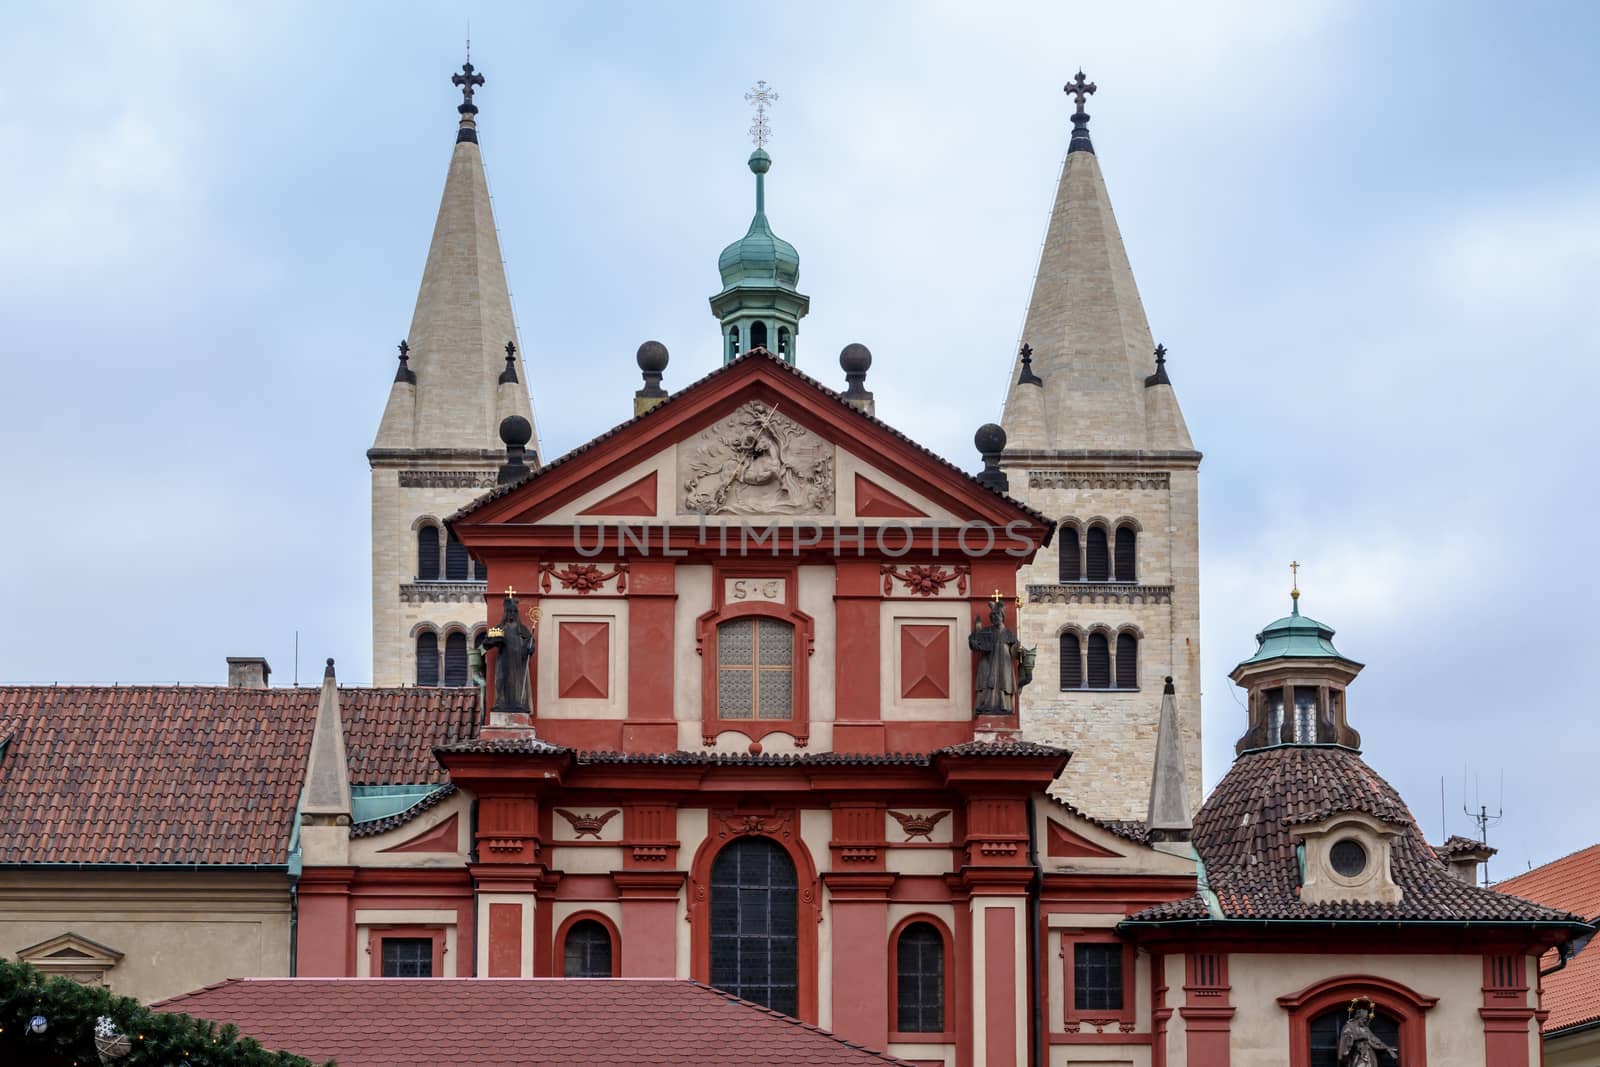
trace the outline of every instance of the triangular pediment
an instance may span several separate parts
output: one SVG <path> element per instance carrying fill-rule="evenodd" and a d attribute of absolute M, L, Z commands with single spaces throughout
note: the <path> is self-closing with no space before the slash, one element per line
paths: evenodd
<path fill-rule="evenodd" d="M 1068 872 L 1167 875 L 1182 877 L 1194 876 L 1196 865 L 1191 857 L 1163 846 L 1154 846 L 1143 839 L 1142 827 L 1137 824 L 1115 824 L 1092 819 L 1061 799 L 1047 798 L 1040 805 L 1043 860 L 1047 871 Z"/>
<path fill-rule="evenodd" d="M 18 950 L 17 957 L 24 962 L 51 969 L 51 973 L 60 973 L 63 968 L 105 969 L 114 965 L 124 956 L 122 952 L 74 933 L 66 932 L 32 946 Z"/>

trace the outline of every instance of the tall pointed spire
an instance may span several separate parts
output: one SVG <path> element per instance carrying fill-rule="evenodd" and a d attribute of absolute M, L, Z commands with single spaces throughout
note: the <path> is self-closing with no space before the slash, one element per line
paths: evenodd
<path fill-rule="evenodd" d="M 301 806 L 302 815 L 312 820 L 344 816 L 347 820 L 351 813 L 351 793 L 334 661 L 330 658 L 327 662 L 307 766 Z"/>
<path fill-rule="evenodd" d="M 1188 840 L 1192 826 L 1192 819 L 1188 800 L 1187 767 L 1178 716 L 1173 679 L 1167 676 L 1158 718 L 1155 754 L 1147 818 L 1147 829 L 1151 840 L 1161 841 Z"/>
<path fill-rule="evenodd" d="M 381 449 L 450 449 L 499 450 L 498 424 L 505 415 L 518 414 L 532 421 L 532 410 L 524 387 L 506 405 L 498 395 L 506 345 L 518 339 L 478 138 L 476 92 L 487 79 L 468 61 L 450 80 L 462 91 L 457 135 L 407 341 L 412 384 L 397 378 L 393 389 L 413 388 L 415 401 L 409 406 L 391 399 L 374 445 Z M 518 355 L 514 367 L 519 382 L 529 381 Z"/>
<path fill-rule="evenodd" d="M 1193 448 L 1169 384 L 1155 362 L 1152 336 L 1089 133 L 1085 101 L 1098 87 L 1080 72 L 1064 89 L 1076 100 L 1072 132 L 1022 333 L 1032 347 L 1031 373 L 1043 381 L 1043 397 L 1037 396 L 1018 359 L 1012 364 L 1003 424 L 1017 450 L 1081 450 L 1086 449 L 1187 451 Z"/>

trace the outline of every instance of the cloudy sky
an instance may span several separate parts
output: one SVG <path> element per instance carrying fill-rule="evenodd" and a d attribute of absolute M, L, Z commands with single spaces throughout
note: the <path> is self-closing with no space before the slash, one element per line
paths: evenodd
<path fill-rule="evenodd" d="M 1600 9 L 1587 4 L 1410 3 L 1087 4 L 514 4 L 34 5 L 10 12 L 0 46 L 0 490 L 7 505 L 0 550 L 13 563 L 0 625 L 0 681 L 223 681 L 225 655 L 265 654 L 288 683 L 299 631 L 302 677 L 332 654 L 345 681 L 365 681 L 369 666 L 368 475 L 365 459 L 409 319 L 453 136 L 457 95 L 448 85 L 471 17 L 484 150 L 546 454 L 560 454 L 629 415 L 637 343 L 655 337 L 670 347 L 669 389 L 716 365 L 715 257 L 751 214 L 745 88 L 762 77 L 779 90 L 768 204 L 775 229 L 798 246 L 813 309 L 800 338 L 803 369 L 834 382 L 840 346 L 868 343 L 880 416 L 968 467 L 974 427 L 998 416 L 1069 126 L 1061 85 L 1080 65 L 1098 85 L 1093 134 L 1149 315 L 1204 461 L 1201 494 L 1207 784 L 1224 772 L 1244 715 L 1226 673 L 1287 603 L 1287 561 L 1301 559 L 1306 611 L 1338 627 L 1340 648 L 1369 665 L 1349 702 L 1370 761 L 1403 791 L 1430 836 L 1459 831 L 1464 784 L 1504 810 L 1493 873 L 1505 875 L 1595 841 L 1595 522 L 1596 300 L 1600 290 L 1600 108 L 1590 75 Z"/>

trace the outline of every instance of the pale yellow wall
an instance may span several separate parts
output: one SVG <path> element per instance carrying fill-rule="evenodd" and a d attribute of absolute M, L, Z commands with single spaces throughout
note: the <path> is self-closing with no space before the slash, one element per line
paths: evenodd
<path fill-rule="evenodd" d="M 1594 1028 L 1567 1037 L 1546 1041 L 1544 1045 L 1544 1067 L 1600 1067 L 1600 1028 Z"/>
<path fill-rule="evenodd" d="M 231 977 L 280 977 L 288 975 L 290 928 L 289 883 L 286 874 L 258 873 L 110 871 L 47 872 L 0 870 L 0 955 L 15 960 L 18 951 L 64 933 L 74 933 L 123 953 L 122 959 L 105 976 L 111 991 L 147 1002 L 183 993 Z"/>

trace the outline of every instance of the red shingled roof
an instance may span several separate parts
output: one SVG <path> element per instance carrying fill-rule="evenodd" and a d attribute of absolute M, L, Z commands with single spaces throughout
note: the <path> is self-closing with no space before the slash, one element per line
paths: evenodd
<path fill-rule="evenodd" d="M 1600 843 L 1496 884 L 1498 890 L 1550 906 L 1577 913 L 1591 920 L 1600 917 Z M 1545 978 L 1542 1006 L 1551 1013 L 1542 1028 L 1547 1033 L 1587 1023 L 1600 1023 L 1600 942 L 1598 938 L 1563 969 Z M 1542 968 L 1554 966 L 1557 957 L 1553 951 L 1541 963 Z"/>
<path fill-rule="evenodd" d="M 400 1064 L 448 1064 L 454 1067 L 502 1067 L 509 1064 L 655 1065 L 659 1067 L 711 1067 L 753 1064 L 801 1064 L 828 1067 L 904 1062 L 699 983 L 668 979 L 301 979 L 234 979 L 152 1005 L 155 1010 L 183 1013 L 223 1024 L 230 1022 L 265 1046 L 348 1067 L 393 1067 Z"/>
<path fill-rule="evenodd" d="M 202 865 L 284 864 L 319 700 L 319 688 L 257 689 L 191 686 L 0 686 L 0 752 L 0 863 L 198 864 Z M 443 783 L 445 775 L 431 755 L 431 747 L 470 735 L 477 715 L 475 689 L 339 689 L 353 784 Z"/>

